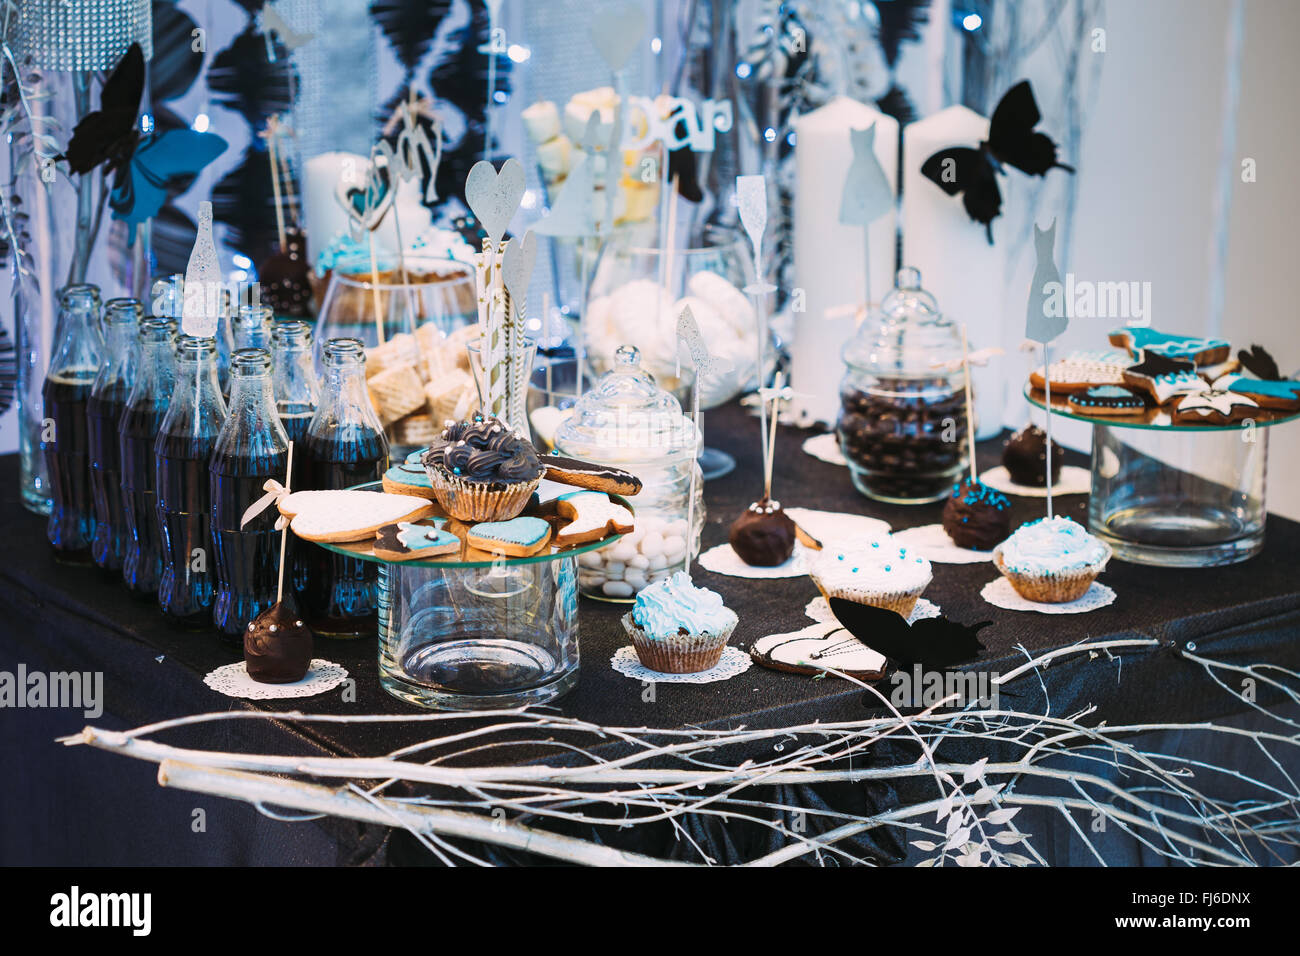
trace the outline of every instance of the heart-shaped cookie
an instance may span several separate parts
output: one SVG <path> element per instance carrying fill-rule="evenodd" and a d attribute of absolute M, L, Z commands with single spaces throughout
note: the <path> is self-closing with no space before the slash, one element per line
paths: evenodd
<path fill-rule="evenodd" d="M 505 161 L 499 173 L 489 161 L 481 160 L 472 167 L 466 179 L 465 190 L 466 202 L 495 247 L 505 233 L 511 220 L 519 206 L 526 188 L 526 178 L 524 169 L 517 159 L 511 157 Z"/>
<path fill-rule="evenodd" d="M 294 492 L 279 501 L 280 513 L 291 519 L 290 528 L 299 537 L 309 541 L 332 543 L 372 540 L 381 527 L 400 522 L 412 522 L 433 512 L 433 503 L 427 499 L 411 496 L 353 490 L 319 490 Z"/>

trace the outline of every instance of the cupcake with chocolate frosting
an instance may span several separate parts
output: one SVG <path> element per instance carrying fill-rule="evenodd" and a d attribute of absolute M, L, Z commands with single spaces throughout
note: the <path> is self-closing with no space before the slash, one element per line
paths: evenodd
<path fill-rule="evenodd" d="M 543 471 L 535 449 L 529 441 L 496 417 L 477 414 L 472 420 L 448 424 L 421 457 L 437 500 L 452 517 L 467 522 L 510 520 L 519 515 L 540 483 Z"/>
<path fill-rule="evenodd" d="M 982 551 L 990 551 L 1010 534 L 1010 502 L 1006 497 L 978 480 L 969 478 L 954 486 L 952 494 L 945 505 L 942 516 L 942 527 L 958 547 Z"/>

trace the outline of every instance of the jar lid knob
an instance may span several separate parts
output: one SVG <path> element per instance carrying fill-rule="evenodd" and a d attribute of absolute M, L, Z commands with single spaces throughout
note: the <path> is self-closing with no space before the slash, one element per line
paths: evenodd
<path fill-rule="evenodd" d="M 896 287 L 900 289 L 911 290 L 918 290 L 922 288 L 920 271 L 916 267 L 904 266 L 897 271 L 896 276 Z"/>
<path fill-rule="evenodd" d="M 615 364 L 620 367 L 629 368 L 638 366 L 640 361 L 639 351 L 635 346 L 629 345 L 622 345 L 615 351 Z"/>

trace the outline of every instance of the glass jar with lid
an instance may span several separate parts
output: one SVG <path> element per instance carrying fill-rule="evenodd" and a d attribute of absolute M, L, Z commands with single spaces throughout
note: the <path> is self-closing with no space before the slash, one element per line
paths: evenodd
<path fill-rule="evenodd" d="M 704 515 L 701 478 L 697 460 L 701 439 L 699 429 L 682 411 L 679 401 L 657 385 L 653 376 L 642 367 L 640 352 L 633 346 L 622 346 L 616 351 L 612 367 L 579 399 L 570 415 L 556 430 L 555 445 L 558 454 L 628 470 L 642 480 L 642 491 L 630 501 L 636 513 L 635 531 L 607 547 L 579 556 L 579 591 L 586 596 L 612 601 L 630 601 L 649 584 L 685 567 L 698 550 Z M 688 509 L 692 473 L 696 474 L 694 509 Z"/>
<path fill-rule="evenodd" d="M 919 271 L 906 267 L 898 271 L 896 285 L 845 346 L 842 353 L 847 370 L 841 386 L 841 405 L 836 434 L 857 490 L 872 498 L 892 503 L 923 503 L 944 499 L 965 468 L 967 418 L 961 368 L 962 345 L 960 329 L 940 312 L 935 299 L 921 287 Z"/>

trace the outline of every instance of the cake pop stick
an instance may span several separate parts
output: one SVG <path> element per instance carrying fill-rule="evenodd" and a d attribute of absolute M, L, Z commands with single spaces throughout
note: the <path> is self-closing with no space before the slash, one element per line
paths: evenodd
<path fill-rule="evenodd" d="M 288 528 L 288 523 L 286 522 L 281 528 L 280 556 L 278 572 L 277 593 L 277 603 L 281 602 L 283 595 L 283 587 L 285 571 Z M 285 487 L 286 491 L 290 490 L 294 449 L 294 443 L 291 439 L 288 444 Z"/>
<path fill-rule="evenodd" d="M 757 363 L 756 376 L 759 388 L 764 387 L 766 345 L 769 334 L 766 296 L 776 288 L 765 281 L 762 264 L 762 241 L 767 222 L 767 191 L 765 178 L 761 175 L 736 177 L 736 195 L 742 224 L 751 242 L 755 280 L 744 289 L 753 302 L 757 323 L 756 359 Z M 765 442 L 768 429 L 766 403 L 759 400 L 760 436 Z"/>

